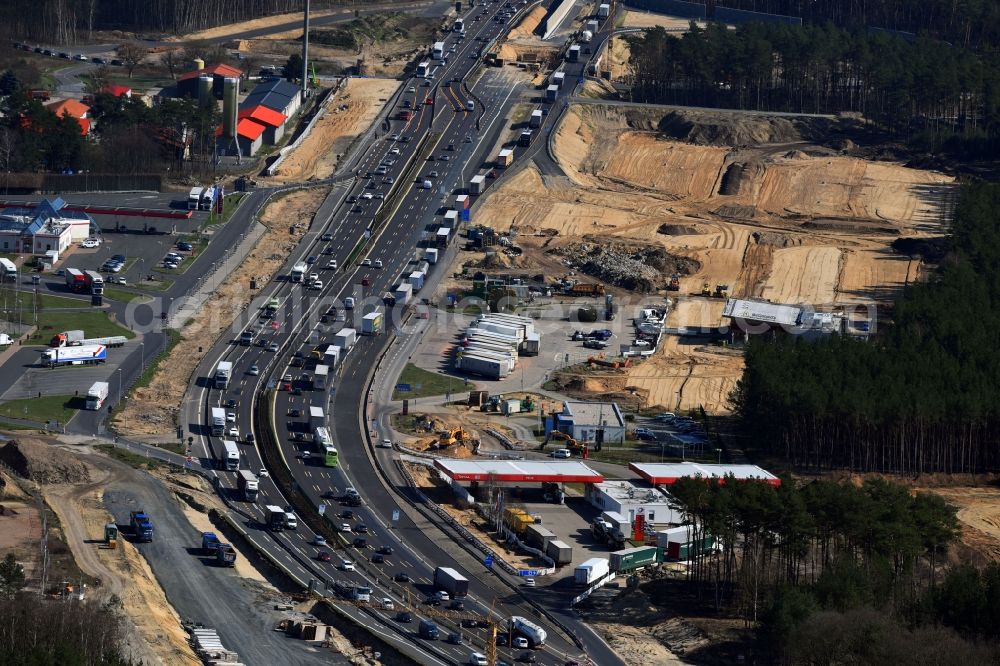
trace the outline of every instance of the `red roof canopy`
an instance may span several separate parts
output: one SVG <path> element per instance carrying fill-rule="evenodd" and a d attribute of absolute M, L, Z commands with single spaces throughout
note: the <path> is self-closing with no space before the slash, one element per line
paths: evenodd
<path fill-rule="evenodd" d="M 238 114 L 239 119 L 248 118 L 259 123 L 273 127 L 279 127 L 284 123 L 287 118 L 285 115 L 262 105 L 256 105 L 256 106 L 240 110 Z"/>
<path fill-rule="evenodd" d="M 435 466 L 455 481 L 483 481 L 494 479 L 499 482 L 518 483 L 599 483 L 604 480 L 602 475 L 588 467 L 583 462 L 573 461 L 503 461 L 499 460 L 483 461 L 448 459 L 436 459 Z"/>
<path fill-rule="evenodd" d="M 183 74 L 178 78 L 178 81 L 184 81 L 199 77 L 204 75 L 219 76 L 227 78 L 239 78 L 242 74 L 241 70 L 226 64 L 218 63 L 198 70 L 194 70 Z"/>
<path fill-rule="evenodd" d="M 103 92 L 111 94 L 116 97 L 120 97 L 124 95 L 127 95 L 131 92 L 130 88 L 125 86 L 112 84 L 108 84 L 103 88 Z"/>
<path fill-rule="evenodd" d="M 74 99 L 67 99 L 55 102 L 46 105 L 45 107 L 61 118 L 67 111 L 71 117 L 80 119 L 86 116 L 90 109 L 90 107 Z"/>

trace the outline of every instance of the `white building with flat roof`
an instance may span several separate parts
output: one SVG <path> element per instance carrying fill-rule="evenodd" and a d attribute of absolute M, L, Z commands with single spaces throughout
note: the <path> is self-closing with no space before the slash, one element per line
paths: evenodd
<path fill-rule="evenodd" d="M 671 496 L 652 486 L 628 480 L 611 480 L 585 486 L 585 497 L 594 507 L 602 511 L 617 512 L 632 525 L 637 515 L 642 515 L 647 524 L 657 526 L 678 524 L 683 521 L 683 515 Z"/>
<path fill-rule="evenodd" d="M 625 439 L 625 421 L 618 405 L 613 402 L 564 401 L 562 412 L 553 415 L 552 428 L 569 435 L 580 442 L 595 442 L 599 431 L 603 431 L 602 443 L 623 443 Z"/>

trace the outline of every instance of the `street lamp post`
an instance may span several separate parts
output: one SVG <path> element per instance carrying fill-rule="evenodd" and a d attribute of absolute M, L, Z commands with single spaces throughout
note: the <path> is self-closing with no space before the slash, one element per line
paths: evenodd
<path fill-rule="evenodd" d="M 139 371 L 143 372 L 144 370 L 144 343 L 140 341 L 140 361 L 141 359 L 140 366 L 141 370 Z"/>
<path fill-rule="evenodd" d="M 122 369 L 119 367 L 117 370 L 119 382 L 119 391 L 117 400 L 116 407 L 120 407 L 121 403 L 122 395 Z"/>

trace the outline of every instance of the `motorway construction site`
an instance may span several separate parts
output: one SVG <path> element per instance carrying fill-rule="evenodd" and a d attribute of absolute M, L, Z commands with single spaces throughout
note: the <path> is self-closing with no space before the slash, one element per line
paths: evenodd
<path fill-rule="evenodd" d="M 554 130 L 552 149 L 562 176 L 530 163 L 503 182 L 474 214 L 475 222 L 512 235 L 523 252 L 514 265 L 523 272 L 547 274 L 554 278 L 570 273 L 570 257 L 599 248 L 617 248 L 636 257 L 655 257 L 656 275 L 606 285 L 616 297 L 669 296 L 674 302 L 666 328 L 720 327 L 725 298 L 703 297 L 703 288 L 724 285 L 729 296 L 811 306 L 822 311 L 855 304 L 886 303 L 906 284 L 921 277 L 921 258 L 892 249 L 905 241 L 940 236 L 954 201 L 951 176 L 863 157 L 850 138 L 852 128 L 833 118 L 768 116 L 764 114 L 680 110 L 595 103 L 572 105 Z M 642 407 L 673 409 L 705 408 L 708 412 L 728 412 L 728 397 L 742 371 L 742 354 L 697 338 L 669 336 L 650 360 L 627 368 L 562 380 L 608 398 L 617 394 L 639 396 Z M 675 291 L 666 291 L 671 277 L 676 277 Z"/>

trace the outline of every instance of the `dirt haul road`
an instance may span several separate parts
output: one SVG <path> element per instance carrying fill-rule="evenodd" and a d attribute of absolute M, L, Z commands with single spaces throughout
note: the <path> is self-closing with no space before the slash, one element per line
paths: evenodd
<path fill-rule="evenodd" d="M 656 246 L 674 256 L 694 260 L 699 269 L 680 275 L 680 291 L 668 295 L 680 304 L 670 312 L 667 327 L 722 326 L 721 299 L 701 299 L 702 286 L 728 285 L 730 295 L 796 304 L 807 303 L 821 309 L 889 300 L 904 285 L 920 277 L 920 260 L 894 252 L 890 244 L 897 238 L 923 238 L 944 234 L 955 194 L 951 177 L 887 162 L 874 162 L 852 155 L 853 144 L 843 139 L 846 131 L 831 120 L 698 111 L 668 112 L 646 107 L 617 107 L 593 104 L 572 106 L 555 132 L 554 155 L 567 177 L 542 176 L 535 166 L 524 168 L 493 192 L 476 213 L 476 222 L 504 231 L 514 230 L 525 254 L 517 260 L 517 268 L 545 270 L 551 280 L 568 274 L 559 250 L 584 238 L 591 244 L 628 243 L 638 248 Z M 682 339 L 670 342 L 650 362 L 634 366 L 611 392 L 640 388 L 650 408 L 687 409 L 703 405 L 711 411 L 727 411 L 727 395 L 743 370 L 740 357 Z M 631 294 L 610 286 L 621 299 Z"/>
<path fill-rule="evenodd" d="M 87 484 L 62 484 L 44 487 L 44 499 L 57 515 L 65 532 L 67 542 L 80 569 L 87 574 L 101 579 L 103 585 L 90 593 L 107 597 L 113 594 L 121 600 L 124 611 L 132 623 L 129 639 L 129 649 L 132 654 L 154 663 L 195 665 L 201 663 L 190 647 L 177 615 L 145 561 L 128 541 L 121 539 L 117 550 L 106 549 L 101 544 L 104 527 L 113 518 L 100 506 L 104 488 L 122 479 L 126 471 L 95 456 L 90 456 L 90 462 L 97 468 L 94 474 L 97 480 Z"/>

